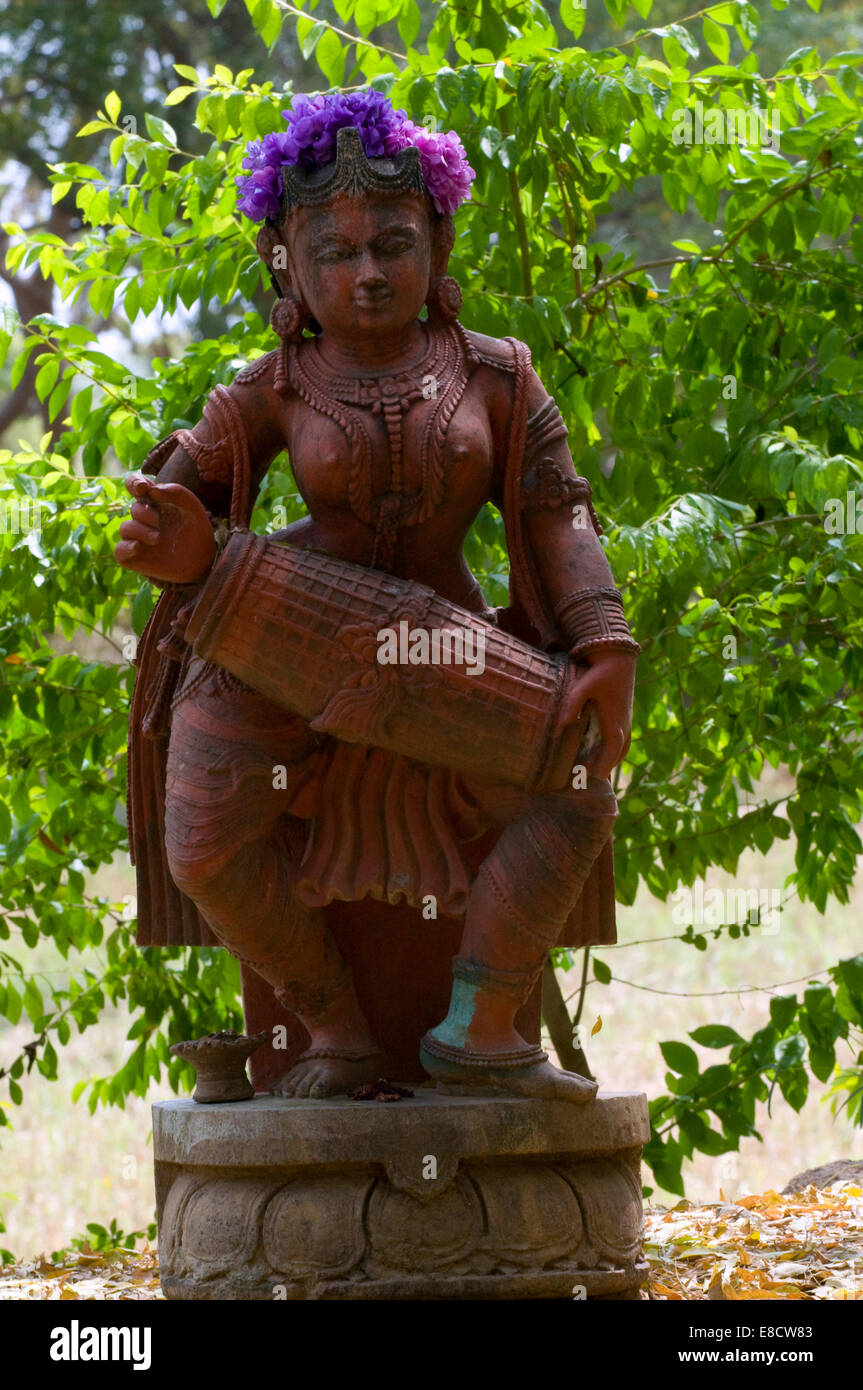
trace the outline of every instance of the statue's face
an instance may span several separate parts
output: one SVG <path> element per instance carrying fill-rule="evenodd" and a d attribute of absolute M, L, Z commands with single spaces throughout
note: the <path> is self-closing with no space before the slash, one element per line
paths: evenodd
<path fill-rule="evenodd" d="M 330 205 L 300 209 L 290 216 L 287 229 L 295 282 L 311 312 L 327 336 L 348 339 L 399 331 L 418 317 L 430 285 L 431 237 L 428 211 L 420 195 L 397 196 L 338 197 Z"/>

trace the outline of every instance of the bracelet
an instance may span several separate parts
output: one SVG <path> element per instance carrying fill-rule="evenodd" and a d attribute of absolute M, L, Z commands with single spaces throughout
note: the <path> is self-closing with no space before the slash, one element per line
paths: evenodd
<path fill-rule="evenodd" d="M 587 640 L 570 649 L 569 654 L 572 659 L 577 659 L 596 650 L 604 648 L 612 648 L 630 652 L 637 656 L 641 653 L 641 646 L 632 638 L 624 638 L 610 637 L 591 641 Z"/>
<path fill-rule="evenodd" d="M 560 626 L 571 643 L 570 656 L 574 657 L 599 647 L 610 646 L 640 654 L 642 648 L 634 639 L 624 615 L 622 597 L 616 588 L 607 586 L 581 589 L 565 594 L 555 605 L 554 610 Z"/>
<path fill-rule="evenodd" d="M 191 591 L 199 589 L 203 583 L 206 576 L 202 576 L 202 578 L 195 581 L 185 582 L 180 582 L 157 579 L 151 579 L 148 581 L 163 591 L 176 592 Z"/>

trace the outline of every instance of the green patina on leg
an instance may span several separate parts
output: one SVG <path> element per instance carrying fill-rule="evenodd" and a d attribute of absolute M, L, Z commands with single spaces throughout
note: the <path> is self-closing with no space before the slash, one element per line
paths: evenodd
<path fill-rule="evenodd" d="M 448 1016 L 432 1031 L 432 1035 L 441 1041 L 463 1049 L 467 1043 L 469 1031 L 476 1009 L 478 985 L 454 978 Z"/>

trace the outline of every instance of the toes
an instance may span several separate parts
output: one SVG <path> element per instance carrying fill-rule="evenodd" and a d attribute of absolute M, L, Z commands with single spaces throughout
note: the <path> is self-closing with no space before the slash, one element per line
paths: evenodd
<path fill-rule="evenodd" d="M 271 1094 L 285 1097 L 319 1099 L 323 1099 L 340 1092 L 346 1091 L 351 1084 L 356 1084 L 356 1076 L 353 1068 L 331 1068 L 326 1066 L 305 1064 L 294 1068 L 271 1088 Z"/>
<path fill-rule="evenodd" d="M 570 1073 L 560 1077 L 555 1088 L 557 1095 L 561 1098 L 576 1102 L 587 1102 L 595 1097 L 598 1087 L 596 1083 Z"/>
<path fill-rule="evenodd" d="M 314 1072 L 305 1072 L 297 1081 L 295 1085 L 294 1092 L 295 1097 L 300 1098 L 308 1098 L 310 1089 L 313 1082 Z"/>
<path fill-rule="evenodd" d="M 271 1089 L 271 1094 L 289 1098 L 297 1095 L 297 1088 L 305 1074 L 301 1069 L 294 1068 L 279 1079 Z"/>

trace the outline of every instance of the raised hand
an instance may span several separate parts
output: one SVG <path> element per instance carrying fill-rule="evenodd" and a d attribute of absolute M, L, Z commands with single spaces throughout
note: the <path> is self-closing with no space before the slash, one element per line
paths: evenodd
<path fill-rule="evenodd" d="M 121 538 L 113 552 L 117 563 L 154 580 L 175 583 L 192 583 L 204 577 L 211 567 L 216 553 L 216 544 L 211 522 L 203 505 L 191 491 L 177 483 L 160 484 L 138 472 L 125 477 L 125 486 L 134 499 L 131 508 L 131 519 L 123 522 L 119 529 Z"/>

